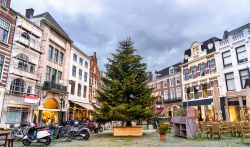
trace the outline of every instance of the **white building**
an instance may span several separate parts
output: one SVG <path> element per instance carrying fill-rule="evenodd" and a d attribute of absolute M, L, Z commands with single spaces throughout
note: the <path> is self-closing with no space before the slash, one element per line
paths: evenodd
<path fill-rule="evenodd" d="M 91 115 L 90 111 L 93 111 L 93 107 L 90 102 L 89 97 L 89 85 L 90 57 L 84 53 L 81 49 L 74 45 L 72 45 L 70 53 L 70 62 L 69 79 L 68 94 L 69 92 L 68 99 L 68 107 L 69 105 L 68 112 L 68 119 L 81 120 L 90 116 Z"/>
<path fill-rule="evenodd" d="M 41 55 L 45 52 L 41 46 L 43 30 L 39 27 L 33 23 L 27 18 L 21 14 L 17 13 L 17 19 L 15 31 L 14 36 L 14 41 L 11 55 L 11 59 L 9 69 L 9 73 L 7 81 L 4 103 L 1 120 L 2 124 L 2 127 L 13 127 L 14 124 L 19 124 L 24 121 L 33 121 L 34 110 L 36 110 L 38 101 L 37 85 L 39 85 L 41 80 L 41 67 L 40 69 Z M 31 9 L 26 12 L 32 11 Z"/>
<path fill-rule="evenodd" d="M 240 120 L 240 117 L 244 118 L 245 117 L 243 112 L 246 110 L 245 107 L 246 99 L 245 94 L 246 96 L 245 89 L 245 81 L 248 77 L 248 72 L 250 65 L 249 61 L 250 55 L 250 42 L 249 44 L 250 36 L 250 23 L 243 26 L 228 32 L 225 31 L 222 41 L 216 42 L 216 63 L 219 73 L 220 77 L 219 81 L 220 85 L 220 92 L 223 97 L 226 97 L 225 102 L 225 106 L 226 120 L 236 121 Z"/>

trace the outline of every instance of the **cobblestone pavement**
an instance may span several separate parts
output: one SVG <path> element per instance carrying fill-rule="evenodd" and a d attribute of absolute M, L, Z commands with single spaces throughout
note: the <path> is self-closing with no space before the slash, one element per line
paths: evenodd
<path fill-rule="evenodd" d="M 160 142 L 159 139 L 159 134 L 154 131 L 144 131 L 144 135 L 141 137 L 113 137 L 111 131 L 103 131 L 105 132 L 99 134 L 95 134 L 91 133 L 90 139 L 88 141 L 78 140 L 73 140 L 70 142 L 65 142 L 61 143 L 56 140 L 54 140 L 50 146 L 57 147 L 112 147 L 246 147 L 250 147 L 250 138 L 246 138 L 243 145 L 240 138 L 231 137 L 227 137 L 225 136 L 221 139 L 212 139 L 204 137 L 205 138 L 187 139 L 178 137 L 174 137 L 173 134 L 167 134 L 167 140 L 164 142 Z M 23 147 L 22 143 L 20 142 L 15 142 L 14 147 Z M 40 144 L 35 144 L 37 145 L 31 145 L 34 146 L 40 146 Z"/>

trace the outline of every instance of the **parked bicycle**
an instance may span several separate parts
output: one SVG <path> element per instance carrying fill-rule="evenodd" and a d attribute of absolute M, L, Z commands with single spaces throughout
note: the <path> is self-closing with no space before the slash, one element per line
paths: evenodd
<path fill-rule="evenodd" d="M 28 122 L 25 122 L 21 123 L 19 127 L 15 128 L 11 131 L 11 134 L 12 138 L 19 141 L 23 139 L 23 137 L 27 134 L 30 127 L 30 124 Z"/>

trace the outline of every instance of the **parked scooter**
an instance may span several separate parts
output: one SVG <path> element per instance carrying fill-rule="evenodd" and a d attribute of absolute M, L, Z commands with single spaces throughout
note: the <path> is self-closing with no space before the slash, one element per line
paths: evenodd
<path fill-rule="evenodd" d="M 90 135 L 89 134 L 88 129 L 84 127 L 79 125 L 78 122 L 75 122 L 74 126 L 72 128 L 69 132 L 68 137 L 71 139 L 76 139 L 76 137 L 80 137 L 85 140 L 88 140 Z"/>
<path fill-rule="evenodd" d="M 32 143 L 43 143 L 45 145 L 49 145 L 51 142 L 50 134 L 51 136 L 51 134 L 48 128 L 35 128 L 34 125 L 31 125 L 31 127 L 28 132 L 27 135 L 25 135 L 22 141 L 25 146 L 28 146 Z"/>
<path fill-rule="evenodd" d="M 94 133 L 103 132 L 103 128 L 101 124 L 99 122 L 98 126 L 97 124 L 93 122 L 88 122 L 90 123 L 84 123 L 83 125 L 84 127 L 89 129 L 89 131 L 93 132 L 94 130 Z"/>

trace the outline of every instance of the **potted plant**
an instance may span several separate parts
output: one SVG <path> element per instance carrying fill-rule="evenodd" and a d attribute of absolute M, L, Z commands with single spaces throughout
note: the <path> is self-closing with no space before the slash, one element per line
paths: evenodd
<path fill-rule="evenodd" d="M 168 130 L 168 126 L 161 126 L 159 127 L 160 141 L 165 141 L 166 139 L 166 134 Z"/>

